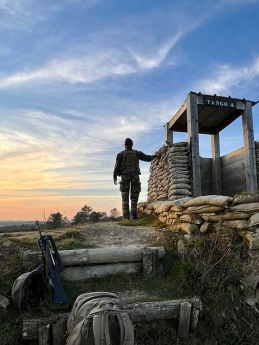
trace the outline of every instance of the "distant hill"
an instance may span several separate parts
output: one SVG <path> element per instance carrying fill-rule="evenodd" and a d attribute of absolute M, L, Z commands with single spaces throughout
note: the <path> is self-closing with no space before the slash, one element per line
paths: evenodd
<path fill-rule="evenodd" d="M 28 221 L 20 220 L 22 221 L 16 220 L 0 220 L 0 227 L 2 227 L 14 225 L 20 225 L 18 226 L 25 225 L 30 225 L 30 223 L 33 227 L 34 225 L 34 221 Z"/>

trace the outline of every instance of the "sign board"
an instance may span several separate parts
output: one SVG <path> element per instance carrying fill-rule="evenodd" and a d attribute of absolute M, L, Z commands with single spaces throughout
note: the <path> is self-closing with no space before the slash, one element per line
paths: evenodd
<path fill-rule="evenodd" d="M 203 98 L 203 101 L 204 105 L 207 105 L 221 107 L 227 107 L 236 108 L 236 102 L 232 100 L 221 99 L 209 98 Z"/>

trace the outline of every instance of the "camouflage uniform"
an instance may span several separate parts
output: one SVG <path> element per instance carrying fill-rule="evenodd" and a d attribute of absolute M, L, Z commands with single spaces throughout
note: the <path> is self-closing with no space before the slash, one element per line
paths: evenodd
<path fill-rule="evenodd" d="M 139 160 L 145 161 L 149 162 L 157 156 L 147 155 L 140 151 L 133 150 L 132 148 L 127 148 L 119 153 L 118 154 L 116 160 L 113 176 L 114 181 L 117 181 L 117 176 L 121 176 L 120 186 L 120 190 L 122 198 L 122 211 L 124 219 L 129 219 L 131 214 L 131 218 L 136 219 L 137 217 L 137 206 L 140 190 L 141 192 L 141 185 L 139 177 L 140 173 Z M 129 210 L 129 195 L 131 200 L 131 213 Z"/>

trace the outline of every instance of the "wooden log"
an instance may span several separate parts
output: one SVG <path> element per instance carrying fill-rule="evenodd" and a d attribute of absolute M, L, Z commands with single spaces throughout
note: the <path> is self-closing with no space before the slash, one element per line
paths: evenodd
<path fill-rule="evenodd" d="M 133 262 L 131 263 L 122 263 L 102 265 L 82 266 L 67 267 L 64 271 L 60 273 L 61 278 L 64 278 L 69 281 L 79 281 L 84 282 L 91 278 L 96 278 L 103 277 L 108 275 L 125 274 L 132 274 L 136 273 L 142 269 L 142 262 Z"/>
<path fill-rule="evenodd" d="M 131 314 L 133 323 L 138 323 L 153 322 L 159 320 L 170 320 L 179 317 L 181 304 L 187 302 L 191 304 L 195 301 L 196 304 L 197 299 L 180 299 L 178 300 L 171 300 L 154 302 L 150 302 L 134 303 L 124 304 L 125 309 L 129 309 L 132 310 Z M 69 313 L 64 313 L 62 314 L 57 314 L 44 318 L 40 318 L 24 319 L 23 322 L 22 340 L 27 341 L 37 339 L 39 336 L 38 332 L 39 328 L 47 324 L 51 325 L 51 326 L 59 320 L 64 320 L 65 323 L 68 317 L 69 317 Z"/>
<path fill-rule="evenodd" d="M 142 255 L 143 247 L 108 247 L 106 248 L 83 249 L 69 250 L 60 250 L 59 253 L 62 261 L 65 267 L 81 265 L 90 264 L 112 263 L 123 262 L 135 262 L 142 261 Z M 32 262 L 36 262 L 37 267 L 39 259 L 39 252 L 26 251 L 23 255 L 23 264 L 25 267 L 32 266 Z M 160 246 L 154 248 L 158 248 L 159 259 L 163 259 L 165 256 L 165 251 L 164 247 Z"/>
<path fill-rule="evenodd" d="M 187 302 L 183 302 L 182 304 L 181 302 L 180 311 L 179 322 L 178 335 L 179 337 L 184 339 L 188 337 L 189 333 L 190 324 L 191 308 L 191 303 Z"/>

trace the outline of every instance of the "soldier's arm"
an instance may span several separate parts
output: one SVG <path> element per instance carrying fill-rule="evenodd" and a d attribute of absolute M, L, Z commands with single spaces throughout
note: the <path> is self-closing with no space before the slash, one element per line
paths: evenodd
<path fill-rule="evenodd" d="M 119 174 L 120 168 L 121 166 L 122 156 L 120 152 L 119 154 L 117 154 L 114 170 L 113 175 L 113 180 L 116 185 L 117 183 L 117 177 Z"/>
<path fill-rule="evenodd" d="M 137 155 L 139 160 L 150 162 L 151 161 L 157 157 L 159 156 L 157 155 L 147 155 L 140 151 L 137 151 Z"/>

